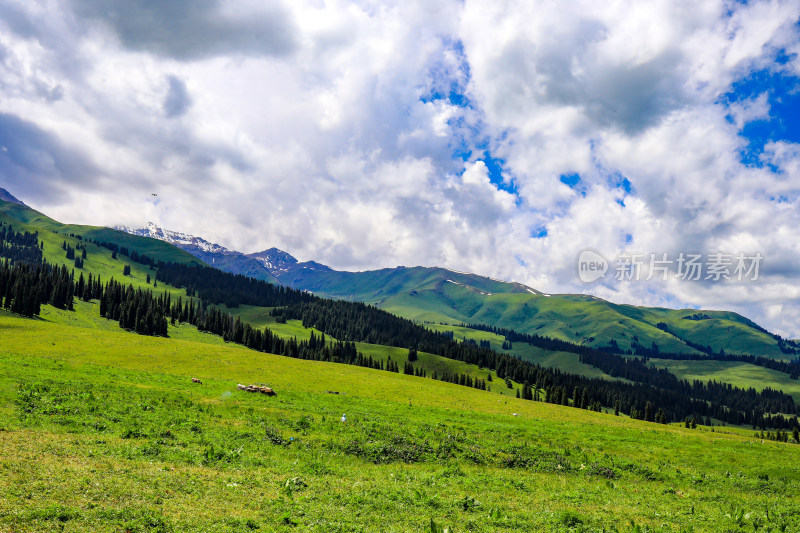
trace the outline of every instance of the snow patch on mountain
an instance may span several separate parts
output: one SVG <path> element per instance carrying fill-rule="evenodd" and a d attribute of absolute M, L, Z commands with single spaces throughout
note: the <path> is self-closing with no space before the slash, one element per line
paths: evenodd
<path fill-rule="evenodd" d="M 298 260 L 288 253 L 273 247 L 263 251 L 247 255 L 256 260 L 275 275 L 289 271 L 298 264 Z"/>
<path fill-rule="evenodd" d="M 215 243 L 211 243 L 200 237 L 181 232 L 164 229 L 149 221 L 146 227 L 136 229 L 125 226 L 116 226 L 115 229 L 123 231 L 130 234 L 157 239 L 174 245 L 183 246 L 193 246 L 204 252 L 227 254 L 235 253 L 220 245 Z"/>

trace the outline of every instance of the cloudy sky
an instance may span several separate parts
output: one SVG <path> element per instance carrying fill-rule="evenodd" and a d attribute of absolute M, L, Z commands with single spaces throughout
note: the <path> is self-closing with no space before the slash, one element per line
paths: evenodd
<path fill-rule="evenodd" d="M 0 186 L 34 207 L 63 222 L 139 226 L 151 221 L 249 253 L 276 245 L 298 257 L 352 270 L 401 265 L 437 265 L 523 282 L 546 292 L 589 292 L 616 302 L 737 310 L 784 335 L 800 337 L 800 8 L 799 1 L 523 1 L 480 0 L 400 2 L 316 0 L 269 1 L 0 0 Z M 763 254 L 758 279 L 684 281 L 670 273 L 666 280 L 616 280 L 614 262 L 620 254 L 635 252 L 674 260 L 682 253 Z M 611 262 L 606 277 L 587 285 L 578 278 L 577 257 L 583 249 L 593 249 Z"/>

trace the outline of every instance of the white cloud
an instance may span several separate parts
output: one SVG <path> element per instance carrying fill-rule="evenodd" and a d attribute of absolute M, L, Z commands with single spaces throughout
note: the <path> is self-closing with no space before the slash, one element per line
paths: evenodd
<path fill-rule="evenodd" d="M 574 262 L 581 248 L 591 247 L 611 256 L 630 248 L 653 253 L 721 249 L 760 250 L 765 256 L 765 279 L 749 285 L 603 284 L 588 289 L 619 302 L 733 308 L 785 334 L 799 336 L 798 247 L 791 233 L 800 223 L 800 148 L 780 139 L 766 145 L 761 169 L 741 164 L 740 153 L 747 141 L 738 135 L 745 123 L 770 117 L 769 93 L 723 106 L 719 97 L 754 70 L 797 72 L 799 3 L 793 1 L 613 2 L 444 1 L 391 4 L 337 0 L 253 3 L 179 2 L 144 8 L 132 1 L 67 3 L 44 0 L 0 4 L 0 110 L 10 151 L 0 154 L 0 184 L 29 204 L 65 221 L 101 224 L 159 222 L 248 252 L 273 246 L 338 267 L 362 269 L 407 264 L 440 265 L 528 283 L 548 292 L 586 290 L 575 277 Z M 504 161 L 502 187 L 493 183 L 486 152 Z M 572 189 L 559 180 L 562 175 L 578 174 L 581 182 Z M 165 27 L 168 13 L 183 15 L 173 32 Z M 774 62 L 779 49 L 790 58 L 784 66 Z"/>

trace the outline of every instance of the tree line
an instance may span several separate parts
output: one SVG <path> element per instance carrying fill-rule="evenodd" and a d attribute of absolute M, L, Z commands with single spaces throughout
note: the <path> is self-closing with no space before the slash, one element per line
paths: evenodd
<path fill-rule="evenodd" d="M 74 294 L 74 279 L 72 273 L 64 266 L 51 265 L 44 261 L 35 265 L 18 261 L 12 265 L 6 258 L 0 265 L 0 294 L 3 308 L 23 316 L 31 317 L 40 314 L 41 306 L 45 304 L 49 304 L 61 309 L 73 310 Z"/>
<path fill-rule="evenodd" d="M 115 259 L 118 253 L 129 258 L 133 261 L 153 268 L 159 263 L 152 257 L 134 250 L 131 250 L 124 246 L 117 245 L 119 244 L 102 241 L 87 239 L 88 241 L 112 251 L 112 258 Z"/>
<path fill-rule="evenodd" d="M 13 226 L 0 221 L 0 259 L 7 259 L 13 262 L 24 262 L 32 264 L 39 264 L 42 260 L 43 254 L 42 250 L 43 244 L 40 245 L 38 238 L 38 232 L 18 232 L 14 230 Z"/>
<path fill-rule="evenodd" d="M 523 342 L 533 346 L 553 351 L 563 351 L 578 354 L 582 362 L 594 366 L 615 377 L 620 377 L 634 381 L 643 381 L 642 376 L 649 372 L 658 374 L 660 371 L 653 369 L 645 364 L 650 356 L 642 356 L 641 359 L 620 356 L 616 353 L 543 336 L 520 333 L 510 329 L 477 324 L 461 325 L 464 327 L 494 333 L 505 338 L 504 349 L 511 347 L 511 342 Z M 699 351 L 700 344 L 693 345 L 679 338 L 702 353 L 657 353 L 657 358 L 672 360 L 705 360 L 743 362 L 785 373 L 792 379 L 800 378 L 800 360 L 782 361 L 754 355 L 726 353 L 722 350 L 716 354 L 709 346 Z M 658 323 L 659 329 L 669 332 L 666 323 Z"/>
<path fill-rule="evenodd" d="M 624 379 L 652 388 L 651 395 L 659 391 L 668 391 L 668 395 L 661 395 L 660 405 L 669 405 L 673 408 L 663 410 L 668 419 L 676 421 L 689 417 L 715 418 L 731 424 L 750 424 L 754 427 L 760 427 L 764 424 L 776 424 L 771 427 L 794 427 L 798 410 L 792 396 L 767 387 L 759 393 L 753 388 L 744 389 L 711 380 L 707 382 L 681 380 L 663 368 L 655 368 L 647 364 L 647 357 L 638 358 L 624 357 L 557 339 L 521 333 L 508 329 L 475 324 L 466 326 L 504 336 L 507 341 L 524 342 L 543 349 L 576 353 L 581 362 L 594 366 L 610 376 Z M 718 355 L 714 359 L 754 361 L 776 368 L 793 371 L 794 363 L 786 363 L 748 356 Z M 646 402 L 624 393 L 619 399 L 621 409 L 625 412 L 643 415 Z M 603 397 L 603 405 L 617 405 L 612 393 L 602 382 L 595 385 L 597 393 Z M 660 354 L 662 358 L 691 358 L 691 354 Z M 552 397 L 562 397 L 567 393 L 563 390 L 555 390 Z M 780 415 L 770 416 L 769 413 L 789 413 L 790 419 Z M 710 359 L 705 357 L 694 354 L 699 359 Z"/>
<path fill-rule="evenodd" d="M 269 283 L 239 274 L 235 275 L 211 267 L 173 263 L 158 263 L 156 280 L 173 286 L 187 289 L 187 294 L 196 296 L 208 304 L 223 304 L 229 308 L 235 308 L 241 305 L 250 305 L 264 307 L 284 306 L 295 303 L 317 300 L 318 298 L 309 293 Z"/>

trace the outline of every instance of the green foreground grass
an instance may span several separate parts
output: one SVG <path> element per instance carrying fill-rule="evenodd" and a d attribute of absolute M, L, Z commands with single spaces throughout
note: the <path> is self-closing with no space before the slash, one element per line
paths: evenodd
<path fill-rule="evenodd" d="M 511 398 L 436 381 L 357 367 L 297 360 L 251 351 L 237 346 L 192 340 L 150 338 L 124 332 L 0 315 L 0 531 L 429 531 L 431 520 L 459 531 L 710 531 L 796 530 L 800 529 L 799 473 L 800 446 L 760 441 L 732 433 L 656 425 L 598 413 Z M 266 382 L 278 391 L 276 399 L 238 391 L 235 383 Z"/>

